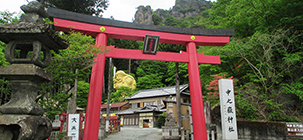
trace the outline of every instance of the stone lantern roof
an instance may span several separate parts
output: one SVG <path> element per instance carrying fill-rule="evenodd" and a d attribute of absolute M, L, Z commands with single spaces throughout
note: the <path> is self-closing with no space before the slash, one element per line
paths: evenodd
<path fill-rule="evenodd" d="M 37 40 L 43 42 L 49 49 L 54 50 L 65 49 L 67 48 L 69 44 L 65 42 L 60 38 L 56 36 L 56 32 L 54 29 L 53 25 L 49 24 L 45 24 L 43 19 L 48 18 L 48 14 L 44 9 L 44 8 L 39 2 L 35 1 L 34 1 L 26 5 L 21 6 L 21 8 L 26 14 L 22 15 L 21 18 L 21 22 L 14 23 L 5 25 L 0 25 L 0 40 L 4 42 L 4 43 L 8 43 L 15 40 Z"/>
<path fill-rule="evenodd" d="M 20 22 L 4 25 L 0 25 L 0 40 L 7 44 L 5 51 L 5 56 L 6 60 L 12 64 L 33 64 L 42 68 L 48 67 L 51 62 L 51 58 L 52 56 L 50 50 L 58 51 L 60 49 L 65 49 L 70 45 L 64 41 L 55 34 L 57 33 L 54 29 L 53 25 L 44 23 L 44 19 L 48 18 L 48 14 L 45 10 L 41 3 L 37 1 L 33 1 L 27 4 L 20 7 L 26 13 L 21 16 L 21 20 Z M 20 52 L 20 56 L 16 55 L 16 52 Z M 35 70 L 34 73 L 38 73 Z M 40 59 L 43 58 L 43 60 Z"/>
<path fill-rule="evenodd" d="M 56 36 L 56 32 L 51 24 L 45 24 L 29 22 L 22 22 L 21 20 L 21 22 L 9 24 L 7 25 L 0 25 L 0 40 L 4 42 L 5 43 L 16 40 L 38 40 L 44 43 L 49 49 L 54 50 L 65 49 L 67 48 L 69 44 L 65 42 L 60 38 Z"/>

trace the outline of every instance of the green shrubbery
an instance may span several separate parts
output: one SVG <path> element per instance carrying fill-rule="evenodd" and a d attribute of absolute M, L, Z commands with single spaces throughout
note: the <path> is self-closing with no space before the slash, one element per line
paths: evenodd
<path fill-rule="evenodd" d="M 163 112 L 163 114 L 159 115 L 158 119 L 157 120 L 156 127 L 159 128 L 163 128 L 161 127 L 165 125 L 166 113 L 167 112 Z"/>

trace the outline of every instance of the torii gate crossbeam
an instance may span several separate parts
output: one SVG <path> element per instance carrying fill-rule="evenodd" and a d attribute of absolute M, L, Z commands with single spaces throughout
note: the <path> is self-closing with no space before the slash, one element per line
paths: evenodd
<path fill-rule="evenodd" d="M 196 46 L 222 46 L 229 42 L 230 36 L 233 35 L 234 30 L 230 29 L 199 29 L 179 28 L 158 26 L 137 24 L 123 22 L 99 18 L 77 13 L 67 11 L 53 8 L 49 8 L 48 11 L 55 23 L 56 30 L 60 30 L 68 32 L 72 29 L 89 35 L 96 36 L 96 46 L 107 46 L 107 38 L 111 38 L 143 41 L 146 34 L 160 36 L 159 42 L 162 43 L 177 44 L 186 45 L 187 52 L 177 53 L 159 52 L 155 55 L 147 54 L 143 54 L 142 51 L 134 50 L 111 48 L 109 53 L 99 55 L 96 59 L 97 63 L 93 66 L 88 99 L 87 110 L 84 134 L 84 140 L 97 140 L 98 138 L 99 120 L 100 116 L 104 71 L 105 61 L 107 57 L 114 58 L 143 59 L 161 61 L 167 61 L 188 63 L 189 78 L 190 92 L 192 111 L 194 138 L 198 140 L 207 140 L 206 126 L 205 121 L 203 102 L 202 95 L 200 77 L 198 64 L 220 64 L 220 56 L 211 56 L 196 52 Z"/>

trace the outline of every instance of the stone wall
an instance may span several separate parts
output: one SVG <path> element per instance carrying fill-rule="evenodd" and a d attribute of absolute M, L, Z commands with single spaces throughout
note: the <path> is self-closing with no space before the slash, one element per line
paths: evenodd
<path fill-rule="evenodd" d="M 238 131 L 238 138 L 241 139 L 247 139 L 270 140 L 268 139 L 272 140 L 276 139 L 277 140 L 281 140 L 286 139 L 287 135 L 286 123 L 270 122 L 260 122 L 242 121 L 237 121 Z"/>
<path fill-rule="evenodd" d="M 287 128 L 286 123 L 282 122 L 267 122 L 249 121 L 237 121 L 238 133 L 238 139 L 241 140 L 303 140 L 303 137 L 289 136 L 287 134 Z M 221 125 L 221 122 L 217 122 L 219 123 L 216 123 L 217 127 L 217 137 L 218 139 L 222 139 Z"/>

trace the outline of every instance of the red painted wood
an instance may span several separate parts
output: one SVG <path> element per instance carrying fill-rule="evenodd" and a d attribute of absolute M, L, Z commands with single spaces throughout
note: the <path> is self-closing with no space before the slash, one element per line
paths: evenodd
<path fill-rule="evenodd" d="M 143 51 L 141 50 L 120 49 L 117 48 L 111 48 L 109 52 L 105 54 L 106 57 L 113 58 L 117 58 L 132 59 L 149 60 L 162 61 L 181 62 L 185 63 L 188 62 L 188 54 L 186 53 L 181 54 L 181 53 L 160 52 L 158 51 L 156 55 L 150 54 L 143 54 Z"/>
<path fill-rule="evenodd" d="M 192 35 L 164 32 L 154 31 L 126 28 L 107 26 L 102 26 L 106 29 L 103 33 L 107 34 L 108 39 L 109 38 L 114 38 L 119 39 L 132 40 L 143 41 L 146 34 L 151 35 L 155 35 L 160 36 L 160 40 L 159 41 L 160 43 L 177 44 L 186 45 L 186 43 L 191 42 L 193 42 L 197 44 L 195 45 L 202 46 L 222 46 L 228 43 L 230 38 L 229 36 L 209 36 L 193 35 L 195 36 L 195 40 L 191 40 Z M 99 30 L 102 25 L 91 24 L 74 21 L 66 20 L 62 19 L 54 18 L 54 21 L 56 30 L 61 30 L 67 32 L 68 32 L 72 29 L 90 35 L 95 36 L 102 31 Z"/>
<path fill-rule="evenodd" d="M 187 44 L 187 51 L 189 54 L 189 61 L 188 65 L 190 94 L 192 111 L 192 116 L 194 135 L 194 139 L 197 140 L 207 140 L 207 135 L 205 118 L 204 111 L 202 95 L 200 77 L 198 64 L 196 48 L 196 44 L 192 42 L 191 42 Z"/>
<path fill-rule="evenodd" d="M 109 52 L 104 55 L 109 58 L 114 58 L 133 59 L 146 60 L 165 61 L 176 62 L 187 63 L 189 62 L 188 53 L 186 52 L 178 53 L 164 52 L 160 52 L 158 51 L 156 55 L 148 54 L 144 54 L 143 55 L 142 50 L 140 50 L 120 49 L 111 47 L 109 50 Z M 219 64 L 221 63 L 220 58 L 220 56 L 217 56 L 203 55 L 203 53 L 198 53 L 197 55 L 198 59 L 198 63 L 205 64 Z"/>
<path fill-rule="evenodd" d="M 96 43 L 97 46 L 106 46 L 107 37 L 119 39 L 143 41 L 146 34 L 160 36 L 159 42 L 162 43 L 176 44 L 187 45 L 187 52 L 177 53 L 159 52 L 155 55 L 144 54 L 139 50 L 113 49 L 109 53 L 98 56 L 96 60 L 98 62 L 93 66 L 88 100 L 87 111 L 86 124 L 84 132 L 84 140 L 98 140 L 98 131 L 101 105 L 104 71 L 105 61 L 106 57 L 136 59 L 142 59 L 162 61 L 183 62 L 188 63 L 189 79 L 191 97 L 193 121 L 194 138 L 198 140 L 207 140 L 206 126 L 205 121 L 200 78 L 198 63 L 209 64 L 220 64 L 220 56 L 215 56 L 203 55 L 202 53 L 198 54 L 196 52 L 196 45 L 203 46 L 222 46 L 229 42 L 230 37 L 226 36 L 208 36 L 196 35 L 194 40 L 191 39 L 192 35 L 164 32 L 126 28 L 107 26 L 103 26 L 105 31 L 100 31 L 101 25 L 92 24 L 66 20 L 62 19 L 54 18 L 55 26 L 56 30 L 61 30 L 67 32 L 74 30 L 88 35 L 97 36 Z"/>
<path fill-rule="evenodd" d="M 197 57 L 199 65 L 200 64 L 221 64 L 220 56 L 205 55 L 202 54 L 204 53 L 197 53 Z"/>
<path fill-rule="evenodd" d="M 90 84 L 89 94 L 88 99 L 86 116 L 84 134 L 83 140 L 98 140 L 98 132 L 99 128 L 100 114 L 101 106 L 103 82 L 105 62 L 106 58 L 104 54 L 98 56 L 96 60 L 98 62 L 94 65 L 93 65 Z M 106 46 L 107 42 L 107 38 L 106 34 L 98 34 L 96 40 L 96 45 L 99 46 Z"/>

